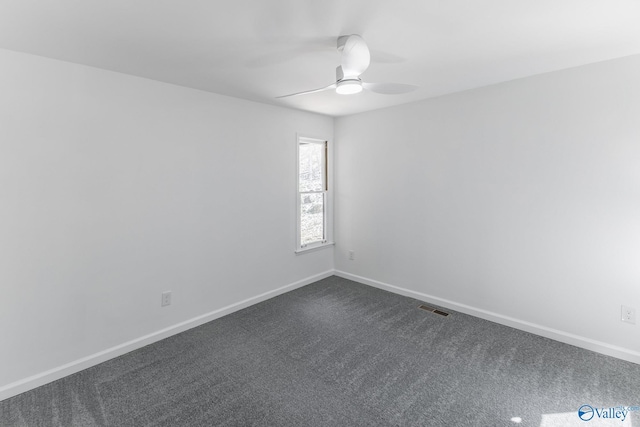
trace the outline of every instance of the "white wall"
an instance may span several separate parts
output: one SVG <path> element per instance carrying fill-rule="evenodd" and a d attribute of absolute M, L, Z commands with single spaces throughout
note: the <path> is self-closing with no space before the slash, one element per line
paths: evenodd
<path fill-rule="evenodd" d="M 621 303 L 640 309 L 640 55 L 528 78 L 412 104 L 341 118 L 335 121 L 336 165 L 336 269 L 349 277 L 411 295 L 427 297 L 454 308 L 640 363 L 640 326 L 620 323 Z M 355 250 L 356 260 L 348 261 L 348 250 Z"/>
<path fill-rule="evenodd" d="M 258 104 L 87 67 L 6 51 L 0 51 L 0 308 L 0 399 L 20 391 L 149 341 L 138 341 L 123 348 L 117 347 L 150 335 L 152 341 L 163 336 L 153 334 L 197 317 L 220 310 L 287 285 L 297 286 L 333 269 L 333 248 L 295 256 L 295 178 L 296 132 L 331 138 L 334 130 L 332 118 Z M 160 293 L 165 290 L 173 291 L 173 305 L 160 308 Z"/>

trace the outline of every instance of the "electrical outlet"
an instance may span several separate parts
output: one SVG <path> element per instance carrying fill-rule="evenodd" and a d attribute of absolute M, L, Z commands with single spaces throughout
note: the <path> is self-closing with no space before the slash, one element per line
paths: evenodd
<path fill-rule="evenodd" d="M 621 310 L 621 321 L 626 323 L 635 324 L 636 322 L 636 315 L 635 308 L 630 307 L 622 305 Z"/>
<path fill-rule="evenodd" d="M 167 306 L 171 304 L 171 291 L 166 291 L 161 294 L 161 307 Z"/>
<path fill-rule="evenodd" d="M 349 250 L 349 260 L 355 260 L 355 251 L 353 250 Z"/>

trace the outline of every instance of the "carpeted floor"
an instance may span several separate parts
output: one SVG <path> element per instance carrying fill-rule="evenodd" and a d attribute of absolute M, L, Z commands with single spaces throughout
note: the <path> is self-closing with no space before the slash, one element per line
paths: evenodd
<path fill-rule="evenodd" d="M 262 426 L 518 426 L 553 427 L 640 426 L 640 411 L 626 412 L 626 419 L 604 419 L 602 409 L 620 406 L 640 406 L 640 365 L 618 360 L 459 313 L 444 317 L 417 308 L 421 302 L 339 278 L 331 277 L 198 327 L 37 389 L 0 402 L 0 426 Z M 594 417 L 582 422 L 577 411 L 584 403 L 592 406 L 583 408 L 583 418 Z"/>

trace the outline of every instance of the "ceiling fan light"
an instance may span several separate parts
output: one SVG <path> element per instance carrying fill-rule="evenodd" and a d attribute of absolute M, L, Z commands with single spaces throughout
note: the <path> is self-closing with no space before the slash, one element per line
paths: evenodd
<path fill-rule="evenodd" d="M 347 95 L 360 93 L 363 90 L 362 85 L 360 80 L 345 80 L 338 82 L 336 89 L 336 93 L 343 95 Z"/>

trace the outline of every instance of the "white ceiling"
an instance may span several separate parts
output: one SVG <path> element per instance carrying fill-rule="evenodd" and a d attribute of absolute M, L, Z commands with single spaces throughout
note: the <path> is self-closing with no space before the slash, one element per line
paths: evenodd
<path fill-rule="evenodd" d="M 338 116 L 409 102 L 532 75 L 640 53 L 640 1 L 634 0 L 229 0 L 0 0 L 0 47 L 92 66 L 240 98 Z M 335 70 L 340 58 L 335 46 L 338 35 L 362 34 L 372 53 L 372 64 L 362 77 L 364 81 L 405 83 L 421 86 L 417 92 L 401 95 L 383 95 L 368 93 L 348 96 L 327 92 L 276 100 L 276 96 L 325 86 L 335 81 Z"/>

